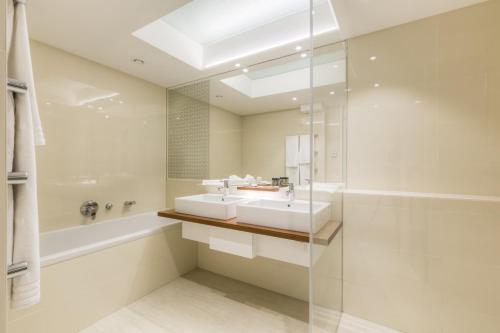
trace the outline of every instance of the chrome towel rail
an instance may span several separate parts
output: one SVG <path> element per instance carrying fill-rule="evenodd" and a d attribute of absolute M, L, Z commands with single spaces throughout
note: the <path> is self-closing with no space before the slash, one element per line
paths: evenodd
<path fill-rule="evenodd" d="M 27 85 L 26 83 L 15 79 L 9 78 L 7 84 L 7 90 L 10 91 L 17 93 L 26 93 L 28 89 Z"/>
<path fill-rule="evenodd" d="M 29 267 L 27 262 L 23 262 L 19 263 L 8 266 L 7 274 L 7 278 L 10 279 L 24 274 L 27 273 Z"/>
<path fill-rule="evenodd" d="M 24 184 L 27 182 L 28 178 L 28 173 L 26 172 L 10 172 L 9 171 L 8 176 L 7 184 L 11 185 L 15 185 Z"/>

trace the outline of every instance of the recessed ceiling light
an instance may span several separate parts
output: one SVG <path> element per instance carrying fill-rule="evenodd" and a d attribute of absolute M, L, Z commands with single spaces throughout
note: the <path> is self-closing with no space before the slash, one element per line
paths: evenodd
<path fill-rule="evenodd" d="M 248 68 L 244 68 L 243 71 L 244 73 L 248 73 L 249 71 L 249 69 Z"/>
<path fill-rule="evenodd" d="M 303 58 L 307 57 L 307 53 L 301 53 L 300 57 L 301 56 Z"/>
<path fill-rule="evenodd" d="M 301 45 L 297 45 L 295 48 L 296 51 L 301 51 L 302 50 L 302 46 Z"/>
<path fill-rule="evenodd" d="M 375 83 L 373 86 L 376 88 L 377 88 L 381 85 L 379 83 Z"/>
<path fill-rule="evenodd" d="M 104 117 L 105 119 L 109 119 L 110 116 L 109 115 L 105 115 Z"/>
<path fill-rule="evenodd" d="M 121 100 L 120 99 L 119 104 L 123 104 L 125 103 Z"/>
<path fill-rule="evenodd" d="M 131 62 L 137 63 L 135 64 L 143 65 L 145 62 L 143 59 L 135 58 L 131 60 L 133 61 Z"/>
<path fill-rule="evenodd" d="M 242 65 L 240 63 L 236 63 L 234 66 L 237 68 L 238 68 Z"/>
<path fill-rule="evenodd" d="M 294 101 L 297 101 L 297 97 L 292 97 L 293 102 Z"/>
<path fill-rule="evenodd" d="M 330 91 L 329 94 L 331 95 L 335 95 L 335 91 Z"/>
<path fill-rule="evenodd" d="M 98 110 L 103 110 L 103 107 L 98 107 Z"/>
<path fill-rule="evenodd" d="M 374 61 L 378 58 L 375 56 L 371 56 L 369 59 L 369 60 Z"/>

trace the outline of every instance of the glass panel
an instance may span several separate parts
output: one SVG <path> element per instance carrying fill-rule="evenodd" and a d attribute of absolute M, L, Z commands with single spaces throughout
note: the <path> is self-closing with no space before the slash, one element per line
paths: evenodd
<path fill-rule="evenodd" d="M 310 286 L 310 332 L 337 332 L 341 318 L 343 286 L 342 265 L 343 234 L 342 229 L 342 192 L 345 180 L 345 147 L 346 143 L 345 136 L 347 97 L 347 80 L 346 67 L 347 61 L 346 46 L 344 42 L 332 43 L 340 38 L 335 34 L 325 35 L 318 34 L 322 28 L 322 15 L 336 16 L 330 6 L 321 10 L 316 5 L 313 9 L 313 27 L 314 37 L 312 43 L 314 47 L 313 56 L 311 60 L 313 77 L 310 103 L 305 111 L 308 115 L 309 164 L 303 166 L 308 172 L 306 185 L 300 184 L 310 189 L 311 249 Z"/>

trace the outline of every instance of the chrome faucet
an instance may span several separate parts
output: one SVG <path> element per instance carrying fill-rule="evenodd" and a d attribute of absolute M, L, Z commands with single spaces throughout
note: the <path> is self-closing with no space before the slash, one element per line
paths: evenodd
<path fill-rule="evenodd" d="M 289 183 L 288 187 L 289 187 L 286 193 L 288 197 L 289 202 L 293 202 L 295 200 L 295 196 L 294 185 L 293 183 Z"/>
<path fill-rule="evenodd" d="M 96 201 L 90 200 L 83 203 L 80 208 L 80 211 L 83 216 L 90 217 L 93 221 L 95 218 L 99 208 L 99 204 Z"/>
<path fill-rule="evenodd" d="M 229 187 L 229 180 L 225 179 L 224 181 L 224 185 L 222 187 L 220 186 L 218 187 L 218 191 L 222 191 L 222 201 L 225 201 L 225 199 L 229 193 L 230 188 Z"/>

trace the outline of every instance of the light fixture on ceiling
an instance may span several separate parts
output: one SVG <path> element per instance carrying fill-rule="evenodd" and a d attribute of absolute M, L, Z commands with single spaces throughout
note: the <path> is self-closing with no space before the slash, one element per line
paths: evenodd
<path fill-rule="evenodd" d="M 133 61 L 132 62 L 136 64 L 143 65 L 145 62 L 143 59 L 135 58 L 131 60 Z"/>
<path fill-rule="evenodd" d="M 335 95 L 335 91 L 330 91 L 329 94 L 331 95 Z"/>
<path fill-rule="evenodd" d="M 103 107 L 98 107 L 98 110 L 103 110 Z"/>
<path fill-rule="evenodd" d="M 248 68 L 244 68 L 243 71 L 244 73 L 248 73 L 249 71 L 249 69 Z"/>
<path fill-rule="evenodd" d="M 297 97 L 292 97 L 293 102 L 294 101 L 297 101 Z"/>
<path fill-rule="evenodd" d="M 307 53 L 303 52 L 305 53 L 302 53 L 300 54 L 301 58 L 306 58 L 307 57 Z"/>
<path fill-rule="evenodd" d="M 237 68 L 238 68 L 242 65 L 240 63 L 236 63 L 234 66 Z"/>
<path fill-rule="evenodd" d="M 371 61 L 374 61 L 378 58 L 376 56 L 372 56 L 368 59 Z"/>
<path fill-rule="evenodd" d="M 295 48 L 295 49 L 297 52 L 302 50 L 302 46 L 301 45 L 297 45 Z"/>
<path fill-rule="evenodd" d="M 379 83 L 375 83 L 373 86 L 376 88 L 380 87 L 380 84 Z"/>

